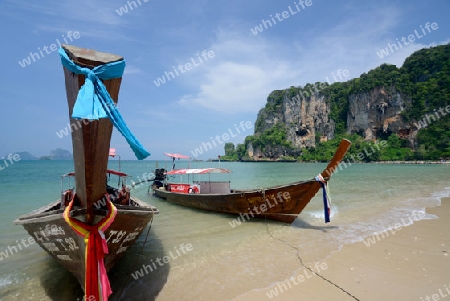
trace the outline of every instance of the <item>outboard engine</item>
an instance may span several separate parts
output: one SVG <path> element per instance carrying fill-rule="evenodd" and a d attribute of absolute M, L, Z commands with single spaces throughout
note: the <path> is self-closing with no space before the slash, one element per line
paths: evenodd
<path fill-rule="evenodd" d="M 159 189 L 159 188 L 164 186 L 164 182 L 166 178 L 165 171 L 166 173 L 166 169 L 162 168 L 158 168 L 160 169 L 155 169 L 155 173 L 154 171 L 155 177 L 153 181 L 153 186 L 152 184 L 153 189 Z"/>

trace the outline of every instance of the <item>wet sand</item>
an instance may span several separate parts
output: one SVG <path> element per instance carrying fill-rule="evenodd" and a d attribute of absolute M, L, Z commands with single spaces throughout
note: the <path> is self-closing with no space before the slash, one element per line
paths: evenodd
<path fill-rule="evenodd" d="M 319 260 L 309 262 L 303 258 L 303 262 L 318 274 L 326 279 L 321 278 L 305 268 L 293 278 L 279 279 L 279 283 L 268 288 L 250 291 L 234 299 L 236 301 L 268 300 L 272 299 L 279 300 L 378 300 L 418 300 L 422 301 L 435 300 L 450 300 L 450 198 L 443 198 L 441 206 L 426 209 L 427 213 L 435 215 L 440 218 L 422 220 L 406 227 L 398 228 L 393 235 L 392 230 L 386 236 L 373 236 L 375 243 L 369 244 L 367 240 L 344 246 L 341 250 Z M 278 295 L 273 294 L 276 288 Z"/>

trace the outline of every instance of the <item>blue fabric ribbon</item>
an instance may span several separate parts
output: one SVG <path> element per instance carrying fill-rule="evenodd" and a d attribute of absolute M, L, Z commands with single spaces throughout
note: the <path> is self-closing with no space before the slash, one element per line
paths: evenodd
<path fill-rule="evenodd" d="M 146 159 L 150 154 L 140 143 L 130 131 L 109 94 L 101 79 L 106 80 L 121 77 L 124 71 L 126 61 L 122 60 L 98 66 L 92 69 L 79 66 L 70 59 L 62 47 L 58 51 L 61 57 L 61 62 L 67 69 L 76 74 L 82 74 L 86 77 L 84 85 L 80 89 L 73 109 L 72 118 L 95 120 L 108 117 L 116 128 L 124 137 L 139 160 Z"/>
<path fill-rule="evenodd" d="M 319 173 L 319 175 L 315 177 L 315 180 L 319 182 L 322 188 L 323 196 L 324 211 L 324 215 L 325 223 L 331 222 L 330 221 L 330 204 L 327 195 L 326 186 L 327 184 L 321 175 Z"/>
<path fill-rule="evenodd" d="M 322 187 L 323 195 L 324 211 L 324 215 L 325 223 L 329 223 L 330 221 L 330 209 L 329 204 L 327 199 L 326 184 L 322 182 L 320 182 L 320 183 Z"/>

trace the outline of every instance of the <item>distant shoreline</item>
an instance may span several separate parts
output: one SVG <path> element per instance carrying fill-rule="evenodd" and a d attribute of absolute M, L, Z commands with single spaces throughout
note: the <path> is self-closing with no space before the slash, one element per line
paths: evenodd
<path fill-rule="evenodd" d="M 450 160 L 438 161 L 416 160 L 412 161 L 378 161 L 364 162 L 360 161 L 354 162 L 347 162 L 353 164 L 450 164 Z M 216 159 L 212 160 L 208 160 L 205 162 L 231 162 L 254 163 L 276 163 L 280 162 L 299 163 L 328 163 L 328 161 L 321 162 L 319 161 L 305 161 L 283 160 L 235 160 L 237 161 L 231 160 L 219 160 Z"/>
<path fill-rule="evenodd" d="M 421 160 L 417 161 L 380 161 L 368 162 L 368 163 L 387 164 L 450 164 L 450 161 L 426 161 Z"/>
<path fill-rule="evenodd" d="M 420 165 L 429 164 L 445 164 L 450 165 L 450 160 L 442 161 L 433 161 L 417 160 L 415 161 L 378 161 L 364 162 L 360 161 L 354 162 L 346 162 L 352 164 L 422 164 Z M 238 161 L 240 160 L 235 161 L 231 160 L 220 160 L 220 162 L 230 162 L 253 163 L 281 163 L 279 162 L 286 163 L 328 163 L 328 161 L 322 161 L 324 162 L 316 161 L 302 161 L 280 160 L 246 160 Z M 20 161 L 73 161 L 73 159 L 23 159 Z M 219 162 L 219 160 L 216 159 L 212 160 L 206 160 L 204 161 L 200 160 L 190 161 L 193 162 Z M 125 159 L 121 162 L 128 161 L 140 161 L 135 159 Z M 149 160 L 152 161 L 165 161 L 170 162 L 170 160 Z"/>

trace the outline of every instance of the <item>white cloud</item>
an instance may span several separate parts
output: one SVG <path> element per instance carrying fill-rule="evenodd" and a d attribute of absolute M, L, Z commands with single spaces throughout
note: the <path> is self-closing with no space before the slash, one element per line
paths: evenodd
<path fill-rule="evenodd" d="M 139 74 L 143 73 L 142 72 L 142 70 L 138 67 L 132 65 L 128 65 L 127 63 L 125 70 L 124 71 L 124 75 Z"/>
<path fill-rule="evenodd" d="M 138 42 L 139 39 L 128 34 L 122 33 L 122 29 L 127 29 L 130 18 L 125 18 L 121 17 L 116 13 L 116 9 L 120 8 L 119 4 L 102 1 L 97 1 L 81 0 L 76 2 L 70 1 L 43 2 L 15 1 L 7 1 L 0 13 L 12 18 L 22 18 L 31 12 L 33 17 L 26 21 L 34 23 L 33 33 L 37 35 L 44 33 L 57 33 L 59 34 L 70 31 L 79 31 L 81 36 L 104 40 L 117 40 Z M 137 18 L 136 13 L 133 11 L 133 19 Z M 116 28 L 113 35 L 111 32 L 112 28 Z M 127 5 L 126 0 L 120 5 Z"/>
<path fill-rule="evenodd" d="M 444 45 L 450 43 L 450 39 L 445 40 L 439 43 L 435 43 L 425 44 L 414 42 L 406 46 L 402 46 L 402 48 L 398 48 L 398 50 L 394 50 L 393 52 L 389 52 L 389 55 L 384 57 L 381 61 L 385 63 L 393 64 L 400 68 L 403 64 L 406 58 L 416 51 L 421 49 L 426 48 L 434 47 L 440 45 Z M 391 44 L 396 44 L 396 40 L 392 40 Z M 388 45 L 383 45 L 385 46 L 381 48 L 386 48 Z"/>
<path fill-rule="evenodd" d="M 364 12 L 360 12 L 360 7 L 345 7 L 343 11 L 355 17 L 346 19 L 328 30 L 311 30 L 295 37 L 282 39 L 262 34 L 255 36 L 234 30 L 221 30 L 217 32 L 215 42 L 211 46 L 216 55 L 194 73 L 179 79 L 191 86 L 193 92 L 182 96 L 178 103 L 189 106 L 200 106 L 212 110 L 230 113 L 241 112 L 255 112 L 264 106 L 268 94 L 273 90 L 302 85 L 319 81 L 324 82 L 328 80 L 333 81 L 332 74 L 339 70 L 349 69 L 350 77 L 337 80 L 346 81 L 385 63 L 401 65 L 407 56 L 426 45 L 415 44 L 391 54 L 381 61 L 376 52 L 389 42 L 395 41 L 394 30 L 402 20 L 402 12 L 395 6 L 386 7 L 382 6 Z"/>
<path fill-rule="evenodd" d="M 204 83 L 200 85 L 200 91 L 194 95 L 186 95 L 181 98 L 180 103 L 188 105 L 199 105 L 214 110 L 228 112 L 243 111 L 254 112 L 258 110 L 264 102 L 269 90 L 275 89 L 280 77 L 288 69 L 283 62 L 276 66 L 252 64 L 242 64 L 229 61 L 225 61 L 217 64 L 213 67 L 209 68 L 205 78 Z"/>
<path fill-rule="evenodd" d="M 188 106 L 202 106 L 212 110 L 229 113 L 240 112 L 254 112 L 258 110 L 264 105 L 267 96 L 272 90 L 283 88 L 289 83 L 293 83 L 300 70 L 291 69 L 288 61 L 275 56 L 276 50 L 273 46 L 268 45 L 264 39 L 258 37 L 251 40 L 244 37 L 240 37 L 235 33 L 222 31 L 218 33 L 217 42 L 209 48 L 214 50 L 215 57 L 203 65 L 201 69 L 195 75 L 191 75 L 188 79 L 192 85 L 199 83 L 196 93 L 188 94 L 181 97 L 179 103 Z"/>
<path fill-rule="evenodd" d="M 100 3 L 87 0 L 81 0 L 76 2 L 68 1 L 67 2 L 61 1 L 50 2 L 52 3 L 22 1 L 8 1 L 14 8 L 16 10 L 32 11 L 37 19 L 41 18 L 45 15 L 47 19 L 51 16 L 54 20 L 65 21 L 72 21 L 80 23 L 112 25 L 121 24 L 125 21 L 118 16 L 115 10 L 117 5 L 105 2 L 106 3 Z"/>

